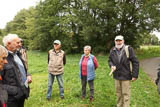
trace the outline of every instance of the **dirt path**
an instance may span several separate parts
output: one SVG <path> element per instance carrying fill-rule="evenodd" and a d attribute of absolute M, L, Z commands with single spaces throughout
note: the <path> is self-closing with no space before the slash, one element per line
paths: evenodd
<path fill-rule="evenodd" d="M 140 61 L 140 66 L 142 67 L 143 71 L 147 73 L 152 80 L 155 81 L 157 77 L 157 71 L 158 73 L 157 68 L 160 67 L 159 64 L 160 66 L 160 57 L 156 57 L 156 58 L 145 59 L 145 60 Z"/>

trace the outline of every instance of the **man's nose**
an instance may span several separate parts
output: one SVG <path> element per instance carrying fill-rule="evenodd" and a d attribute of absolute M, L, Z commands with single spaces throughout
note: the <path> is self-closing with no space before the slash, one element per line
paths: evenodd
<path fill-rule="evenodd" d="M 8 62 L 5 58 L 4 63 L 5 64 L 9 63 Z"/>

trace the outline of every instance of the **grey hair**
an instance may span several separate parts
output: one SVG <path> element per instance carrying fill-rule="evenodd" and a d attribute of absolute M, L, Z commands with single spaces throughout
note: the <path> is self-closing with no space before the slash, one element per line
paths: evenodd
<path fill-rule="evenodd" d="M 91 46 L 87 45 L 83 47 L 85 48 L 83 49 L 89 49 L 87 50 L 91 51 Z"/>
<path fill-rule="evenodd" d="M 19 38 L 17 34 L 8 34 L 8 35 L 3 37 L 3 42 L 4 46 L 7 46 L 8 42 L 10 42 L 15 39 L 18 38 Z"/>
<path fill-rule="evenodd" d="M 6 48 L 0 45 L 0 55 L 1 57 L 4 53 L 7 57 L 8 56 L 8 52 Z"/>

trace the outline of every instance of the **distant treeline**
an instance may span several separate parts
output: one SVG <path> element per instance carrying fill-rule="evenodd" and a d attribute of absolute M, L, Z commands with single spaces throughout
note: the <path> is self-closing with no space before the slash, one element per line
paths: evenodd
<path fill-rule="evenodd" d="M 5 35 L 9 33 L 14 33 L 19 35 L 25 42 L 26 47 L 30 49 L 42 50 L 44 51 L 49 50 L 52 46 L 52 42 L 56 39 L 61 40 L 63 47 L 67 53 L 77 53 L 83 51 L 83 45 L 91 45 L 94 52 L 98 53 L 101 52 L 107 52 L 114 44 L 114 40 L 115 36 L 120 34 L 124 36 L 126 44 L 132 45 L 134 47 L 138 47 L 142 44 L 158 44 L 158 39 L 155 35 L 150 35 L 150 32 L 154 30 L 159 30 L 160 26 L 160 1 L 158 0 L 97 0 L 43 0 L 38 3 L 36 7 L 31 7 L 28 9 L 24 9 L 17 13 L 17 14 L 12 21 L 8 22 L 5 28 L 0 30 L 0 35 L 1 35 L 0 39 Z"/>

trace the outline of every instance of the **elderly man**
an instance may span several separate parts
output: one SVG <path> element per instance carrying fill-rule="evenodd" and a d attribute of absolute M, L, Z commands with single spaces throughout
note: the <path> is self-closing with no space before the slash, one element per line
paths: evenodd
<path fill-rule="evenodd" d="M 113 72 L 113 76 L 115 80 L 115 84 L 117 99 L 117 107 L 130 107 L 130 81 L 136 81 L 138 77 L 139 71 L 139 63 L 134 52 L 133 48 L 124 44 L 124 40 L 123 36 L 120 35 L 115 37 L 115 47 L 114 47 L 111 49 L 108 62 Z M 130 62 L 132 63 L 132 67 L 131 68 L 130 66 Z M 128 51 L 128 53 L 127 53 L 126 48 Z M 129 54 L 129 57 L 126 55 Z M 132 68 L 132 71 L 131 69 Z"/>
<path fill-rule="evenodd" d="M 8 55 L 8 51 L 2 46 L 0 44 L 0 107 L 8 107 L 6 106 L 8 95 L 6 91 L 7 90 L 4 90 L 2 82 L 1 72 L 3 69 L 4 65 L 8 63 L 6 59 L 7 55 Z"/>
<path fill-rule="evenodd" d="M 66 62 L 66 59 L 65 54 L 63 50 L 61 50 L 61 42 L 59 40 L 55 40 L 53 43 L 53 49 L 51 49 L 48 53 L 48 73 L 49 71 L 48 78 L 48 83 L 47 98 L 48 102 L 51 99 L 52 87 L 55 77 L 56 77 L 58 82 L 60 95 L 61 99 L 64 99 L 64 93 L 63 80 L 64 66 Z"/>
<path fill-rule="evenodd" d="M 25 99 L 29 97 L 29 90 L 28 83 L 30 83 L 32 82 L 32 78 L 31 77 L 28 73 L 26 69 L 26 67 L 23 60 L 22 59 L 18 53 L 17 55 L 17 51 L 20 46 L 20 41 L 19 37 L 15 34 L 9 34 L 3 38 L 3 41 L 4 45 L 8 50 L 8 54 L 7 58 L 8 64 L 5 65 L 3 70 L 2 73 L 2 83 L 4 84 L 4 88 L 7 90 L 8 94 L 8 101 L 7 103 L 8 107 L 24 107 L 24 103 Z"/>

